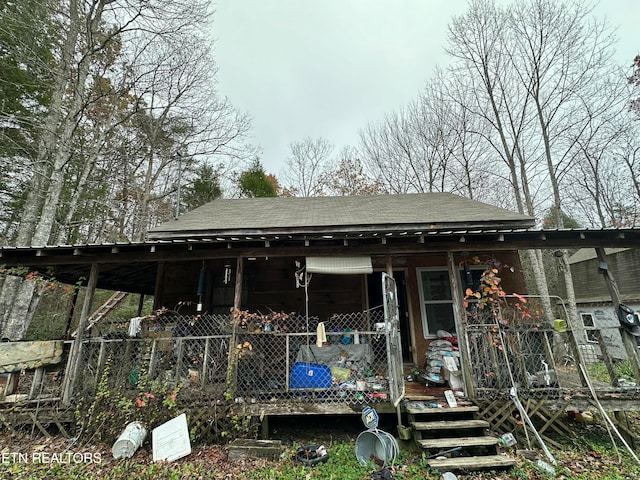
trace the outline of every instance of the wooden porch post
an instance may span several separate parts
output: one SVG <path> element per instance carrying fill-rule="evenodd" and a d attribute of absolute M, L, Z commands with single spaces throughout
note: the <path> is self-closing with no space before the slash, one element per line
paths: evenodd
<path fill-rule="evenodd" d="M 145 294 L 141 293 L 139 297 L 139 299 L 137 311 L 137 316 L 141 316 L 141 314 L 143 309 L 145 298 Z"/>
<path fill-rule="evenodd" d="M 234 309 L 240 309 L 241 305 L 243 277 L 243 260 L 242 256 L 237 258 L 236 275 L 235 283 L 234 300 Z"/>
<path fill-rule="evenodd" d="M 158 302 L 163 299 L 164 295 L 164 278 L 165 262 L 158 262 L 157 267 L 155 286 L 154 301 L 153 310 L 155 311 L 161 308 L 163 306 Z"/>
<path fill-rule="evenodd" d="M 636 382 L 640 382 L 640 363 L 638 355 L 638 344 L 636 338 L 631 334 L 621 325 L 619 329 L 624 346 L 631 366 L 633 370 Z M 601 270 L 610 293 L 614 309 L 614 313 L 618 319 L 618 307 L 622 302 L 616 280 L 608 268 L 605 268 Z M 614 410 L 614 416 L 621 427 L 628 427 L 628 420 L 624 411 Z M 605 249 L 599 246 L 596 250 L 598 261 L 603 264 L 607 264 Z M 628 433 L 628 430 L 622 429 L 622 434 L 627 442 L 634 448 L 636 448 L 636 442 L 634 437 Z M 607 363 L 611 375 L 615 373 L 612 366 L 609 366 L 610 360 Z M 612 378 L 614 386 L 617 386 L 617 378 Z M 598 332 L 599 342 L 601 339 L 601 332 Z M 606 351 L 602 352 L 607 355 Z M 603 345 L 604 341 L 600 344 Z"/>
<path fill-rule="evenodd" d="M 640 382 L 640 361 L 638 355 L 638 344 L 635 337 L 628 332 L 622 325 L 619 329 L 622 339 L 629 361 L 633 370 L 636 382 Z M 611 296 L 614 308 L 614 312 L 617 319 L 618 313 L 618 306 L 622 303 L 617 283 L 609 269 L 605 267 L 602 272 Z M 598 247 L 596 250 L 597 257 L 599 262 L 606 264 L 606 254 L 603 247 Z"/>
<path fill-rule="evenodd" d="M 231 325 L 232 329 L 229 345 L 227 376 L 227 389 L 225 395 L 230 402 L 235 397 L 237 368 L 238 357 L 235 353 L 237 342 L 237 332 L 239 321 L 239 316 L 235 314 L 241 307 L 243 277 L 243 258 L 238 256 L 236 266 L 236 276 L 235 283 L 234 300 Z"/>
<path fill-rule="evenodd" d="M 475 394 L 471 373 L 471 367 L 469 355 L 469 348 L 466 325 L 467 325 L 464 307 L 464 300 L 460 288 L 458 280 L 458 272 L 453 253 L 454 252 L 448 251 L 447 256 L 451 290 L 454 308 L 453 307 L 455 325 L 459 348 L 463 379 L 465 386 L 465 393 L 467 397 L 474 398 Z"/>
<path fill-rule="evenodd" d="M 70 406 L 75 380 L 79 372 L 80 356 L 80 351 L 84 333 L 88 323 L 89 313 L 98 278 L 99 270 L 99 264 L 93 263 L 91 267 L 88 283 L 86 289 L 86 293 L 80 318 L 76 336 L 73 342 L 71 350 L 69 354 L 69 360 L 68 364 L 70 368 L 65 373 L 65 379 L 62 402 L 64 406 Z"/>

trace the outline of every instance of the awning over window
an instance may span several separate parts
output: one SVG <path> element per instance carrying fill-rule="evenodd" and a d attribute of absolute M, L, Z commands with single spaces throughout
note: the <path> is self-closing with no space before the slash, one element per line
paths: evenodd
<path fill-rule="evenodd" d="M 373 272 L 371 258 L 366 256 L 356 256 L 352 257 L 344 256 L 339 257 L 306 257 L 306 272 L 311 273 L 336 274 L 365 274 Z"/>

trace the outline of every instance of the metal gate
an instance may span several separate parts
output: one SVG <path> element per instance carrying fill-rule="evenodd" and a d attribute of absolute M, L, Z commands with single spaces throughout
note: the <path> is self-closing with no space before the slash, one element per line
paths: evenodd
<path fill-rule="evenodd" d="M 568 319 L 568 313 L 560 297 L 550 297 L 544 303 L 542 297 L 533 295 L 506 295 L 496 311 L 478 308 L 471 304 L 467 310 L 467 324 L 466 331 L 470 362 L 470 373 L 475 395 L 479 397 L 491 396 L 499 392 L 506 392 L 514 386 L 518 387 L 519 392 L 535 397 L 559 396 L 560 387 L 581 384 L 571 343 L 569 339 L 574 333 L 568 329 L 560 334 L 547 318 Z M 545 303 L 552 305 L 552 315 L 548 315 L 544 307 Z"/>
<path fill-rule="evenodd" d="M 385 332 L 387 339 L 387 351 L 388 375 L 391 400 L 396 407 L 404 396 L 404 386 L 402 352 L 399 319 L 399 313 L 396 282 L 393 277 L 383 272 L 382 277 L 382 286 L 385 326 Z"/>

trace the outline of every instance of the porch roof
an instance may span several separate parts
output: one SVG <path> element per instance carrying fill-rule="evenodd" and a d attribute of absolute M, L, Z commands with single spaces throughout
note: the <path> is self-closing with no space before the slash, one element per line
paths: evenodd
<path fill-rule="evenodd" d="M 99 288 L 149 294 L 154 292 L 158 263 L 168 261 L 194 261 L 207 259 L 263 256 L 352 255 L 403 255 L 440 252 L 508 251 L 534 248 L 541 249 L 612 247 L 637 247 L 640 243 L 640 229 L 564 229 L 546 230 L 522 228 L 466 228 L 429 230 L 394 228 L 388 226 L 365 232 L 334 233 L 310 234 L 306 233 L 281 235 L 257 233 L 238 236 L 225 235 L 212 237 L 92 244 L 19 247 L 0 246 L 0 266 L 11 267 L 20 266 L 52 276 L 63 283 L 74 284 L 88 278 L 91 264 L 100 263 Z"/>

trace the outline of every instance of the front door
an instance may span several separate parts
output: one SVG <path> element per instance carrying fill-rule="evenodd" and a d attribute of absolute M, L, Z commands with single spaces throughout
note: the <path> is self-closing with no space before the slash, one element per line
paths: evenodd
<path fill-rule="evenodd" d="M 403 361 L 409 363 L 413 362 L 411 347 L 410 331 L 407 300 L 405 275 L 404 271 L 393 271 L 393 277 L 395 281 L 398 295 L 399 324 Z M 383 304 L 382 285 L 381 280 L 382 276 L 382 272 L 374 272 L 368 276 L 368 289 L 369 309 Z"/>

